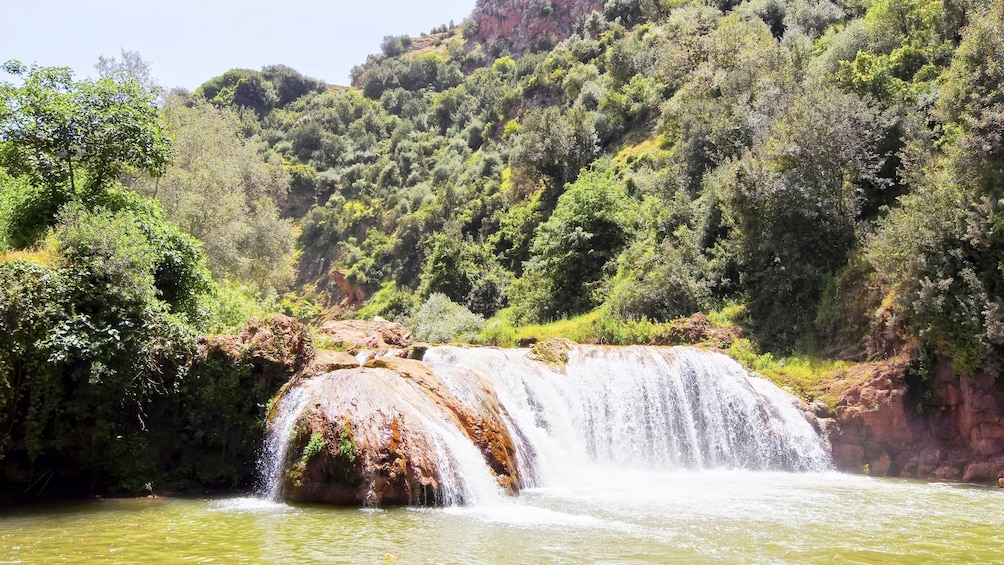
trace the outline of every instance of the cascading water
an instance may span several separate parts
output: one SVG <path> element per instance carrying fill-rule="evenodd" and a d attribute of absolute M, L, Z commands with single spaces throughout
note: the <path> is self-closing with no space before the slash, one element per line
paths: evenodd
<path fill-rule="evenodd" d="M 724 355 L 688 348 L 621 347 L 613 348 L 582 346 L 573 349 L 563 370 L 527 359 L 527 350 L 467 349 L 444 347 L 431 348 L 424 359 L 437 373 L 451 366 L 463 366 L 491 380 L 520 437 L 528 438 L 521 459 L 534 461 L 532 477 L 559 478 L 580 472 L 585 466 L 603 465 L 641 469 L 724 469 L 818 471 L 830 469 L 829 457 L 814 430 L 795 406 L 794 399 L 767 381 L 749 375 L 742 367 Z"/>
<path fill-rule="evenodd" d="M 284 395 L 280 403 L 274 407 L 275 414 L 268 428 L 268 434 L 262 455 L 259 461 L 259 466 L 262 483 L 259 490 L 262 496 L 270 500 L 279 500 L 283 471 L 283 467 L 287 454 L 291 435 L 297 420 L 303 411 L 308 398 L 306 391 L 297 388 Z"/>
<path fill-rule="evenodd" d="M 527 350 L 439 347 L 428 349 L 423 362 L 385 360 L 364 368 L 339 370 L 302 380 L 279 397 L 262 463 L 266 497 L 277 498 L 288 465 L 294 465 L 295 499 L 345 504 L 418 503 L 481 505 L 499 500 L 504 488 L 571 484 L 593 470 L 604 480 L 624 472 L 727 469 L 758 471 L 823 471 L 831 469 L 828 453 L 792 397 L 767 381 L 752 376 L 727 356 L 692 348 L 577 346 L 570 351 L 567 363 L 560 368 L 530 359 Z M 312 476 L 305 464 L 309 455 L 286 456 L 291 435 L 299 420 L 315 435 L 327 434 L 325 454 Z M 314 495 L 337 475 L 345 478 L 343 492 Z M 351 466 L 339 459 L 346 448 Z"/>

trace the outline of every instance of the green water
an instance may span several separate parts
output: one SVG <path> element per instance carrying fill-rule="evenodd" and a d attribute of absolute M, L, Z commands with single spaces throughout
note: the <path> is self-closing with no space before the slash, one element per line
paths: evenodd
<path fill-rule="evenodd" d="M 835 474 L 797 474 L 726 472 L 657 473 L 619 472 L 567 479 L 561 487 L 532 490 L 515 499 L 469 508 L 339 509 L 280 505 L 251 498 L 207 499 L 100 500 L 79 504 L 3 511 L 0 515 L 0 563 L 388 563 L 887 563 L 1004 562 L 1004 489 L 877 479 Z"/>

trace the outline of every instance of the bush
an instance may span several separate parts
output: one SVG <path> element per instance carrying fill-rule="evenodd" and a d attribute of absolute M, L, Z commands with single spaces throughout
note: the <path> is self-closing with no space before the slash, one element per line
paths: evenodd
<path fill-rule="evenodd" d="M 417 308 L 416 295 L 406 288 L 399 288 L 395 282 L 387 282 L 382 285 L 380 289 L 370 297 L 362 307 L 356 313 L 356 317 L 360 319 L 372 319 L 378 316 L 391 321 L 399 321 L 408 320 Z"/>
<path fill-rule="evenodd" d="M 484 318 L 471 312 L 461 305 L 453 302 L 443 294 L 436 293 L 431 295 L 406 325 L 412 329 L 413 340 L 437 343 L 453 341 L 471 343 L 477 341 L 479 334 L 484 328 Z"/>
<path fill-rule="evenodd" d="M 203 329 L 210 334 L 233 334 L 238 332 L 247 322 L 250 318 L 255 316 L 262 317 L 278 310 L 279 306 L 274 299 L 264 298 L 248 285 L 232 281 L 223 281 L 214 288 L 206 297 L 203 302 L 204 306 L 209 313 Z"/>

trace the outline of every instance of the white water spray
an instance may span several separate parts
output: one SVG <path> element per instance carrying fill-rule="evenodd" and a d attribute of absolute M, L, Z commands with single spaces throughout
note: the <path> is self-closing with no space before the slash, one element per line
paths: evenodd
<path fill-rule="evenodd" d="M 262 484 L 260 490 L 263 497 L 269 500 L 279 500 L 285 462 L 293 429 L 308 400 L 309 396 L 305 390 L 296 388 L 281 396 L 278 405 L 274 407 L 275 415 L 273 420 L 268 427 L 268 436 L 264 447 L 264 451 L 259 461 Z"/>
<path fill-rule="evenodd" d="M 500 399 L 513 419 L 519 436 L 529 438 L 531 453 L 523 456 L 533 460 L 533 474 L 548 484 L 560 483 L 598 466 L 648 470 L 744 469 L 749 470 L 822 471 L 832 466 L 819 438 L 794 404 L 795 399 L 769 382 L 749 375 L 740 365 L 723 355 L 690 348 L 623 347 L 613 348 L 582 346 L 573 349 L 564 370 L 529 360 L 525 350 L 432 348 L 424 358 L 436 371 L 445 366 L 465 366 L 492 381 Z"/>
<path fill-rule="evenodd" d="M 512 438 L 523 488 L 573 484 L 587 474 L 617 480 L 626 473 L 675 470 L 825 471 L 833 467 L 820 439 L 796 405 L 796 399 L 763 379 L 752 376 L 727 356 L 694 348 L 620 347 L 577 346 L 571 350 L 566 366 L 556 367 L 528 359 L 528 351 L 482 348 L 432 347 L 424 361 L 447 391 L 477 415 L 486 409 L 485 398 L 494 390 L 502 407 L 499 416 Z M 481 452 L 450 417 L 411 380 L 385 369 L 341 370 L 304 382 L 283 395 L 270 428 L 269 441 L 262 463 L 268 498 L 278 498 L 290 436 L 310 397 L 325 398 L 328 406 L 351 411 L 357 439 L 364 445 L 380 445 L 393 419 L 425 438 L 423 450 L 436 465 L 437 503 L 448 506 L 493 504 L 501 499 L 502 492 Z"/>

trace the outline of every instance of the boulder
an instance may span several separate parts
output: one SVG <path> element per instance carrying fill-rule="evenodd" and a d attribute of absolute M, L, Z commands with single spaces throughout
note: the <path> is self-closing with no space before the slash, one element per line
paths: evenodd
<path fill-rule="evenodd" d="M 303 370 L 314 359 L 314 350 L 309 330 L 292 317 L 276 314 L 264 318 L 252 317 L 236 336 L 227 335 L 201 337 L 198 344 L 198 357 L 203 360 L 215 359 L 217 363 L 236 365 L 250 365 L 253 373 L 259 377 L 262 389 L 273 392 L 295 374 Z"/>
<path fill-rule="evenodd" d="M 554 337 L 542 342 L 538 342 L 534 343 L 528 355 L 529 359 L 548 364 L 563 369 L 568 361 L 568 354 L 576 345 L 576 343 L 567 339 Z"/>
<path fill-rule="evenodd" d="M 485 462 L 479 469 L 501 492 L 516 493 L 521 480 L 514 443 L 509 433 L 509 419 L 489 384 L 470 372 L 450 373 L 448 385 L 420 361 L 395 357 L 380 357 L 359 368 L 340 369 L 302 380 L 282 393 L 276 403 L 291 402 L 299 395 L 307 394 L 287 450 L 280 492 L 283 498 L 293 502 L 344 505 L 438 504 L 464 502 L 471 492 L 464 482 L 471 479 L 469 469 L 461 468 L 458 456 L 442 454 L 452 445 L 450 438 L 461 438 L 469 450 L 472 442 Z"/>
<path fill-rule="evenodd" d="M 313 359 L 303 373 L 305 377 L 310 377 L 330 372 L 341 369 L 349 369 L 359 367 L 360 363 L 356 357 L 344 351 L 318 350 L 315 354 Z"/>
<path fill-rule="evenodd" d="M 352 353 L 357 353 L 363 350 L 371 350 L 381 352 L 392 349 L 405 348 L 409 346 L 410 332 L 400 324 L 383 320 L 366 321 L 362 320 L 335 320 L 326 322 L 320 326 L 321 333 L 328 337 L 332 347 L 339 347 Z"/>

